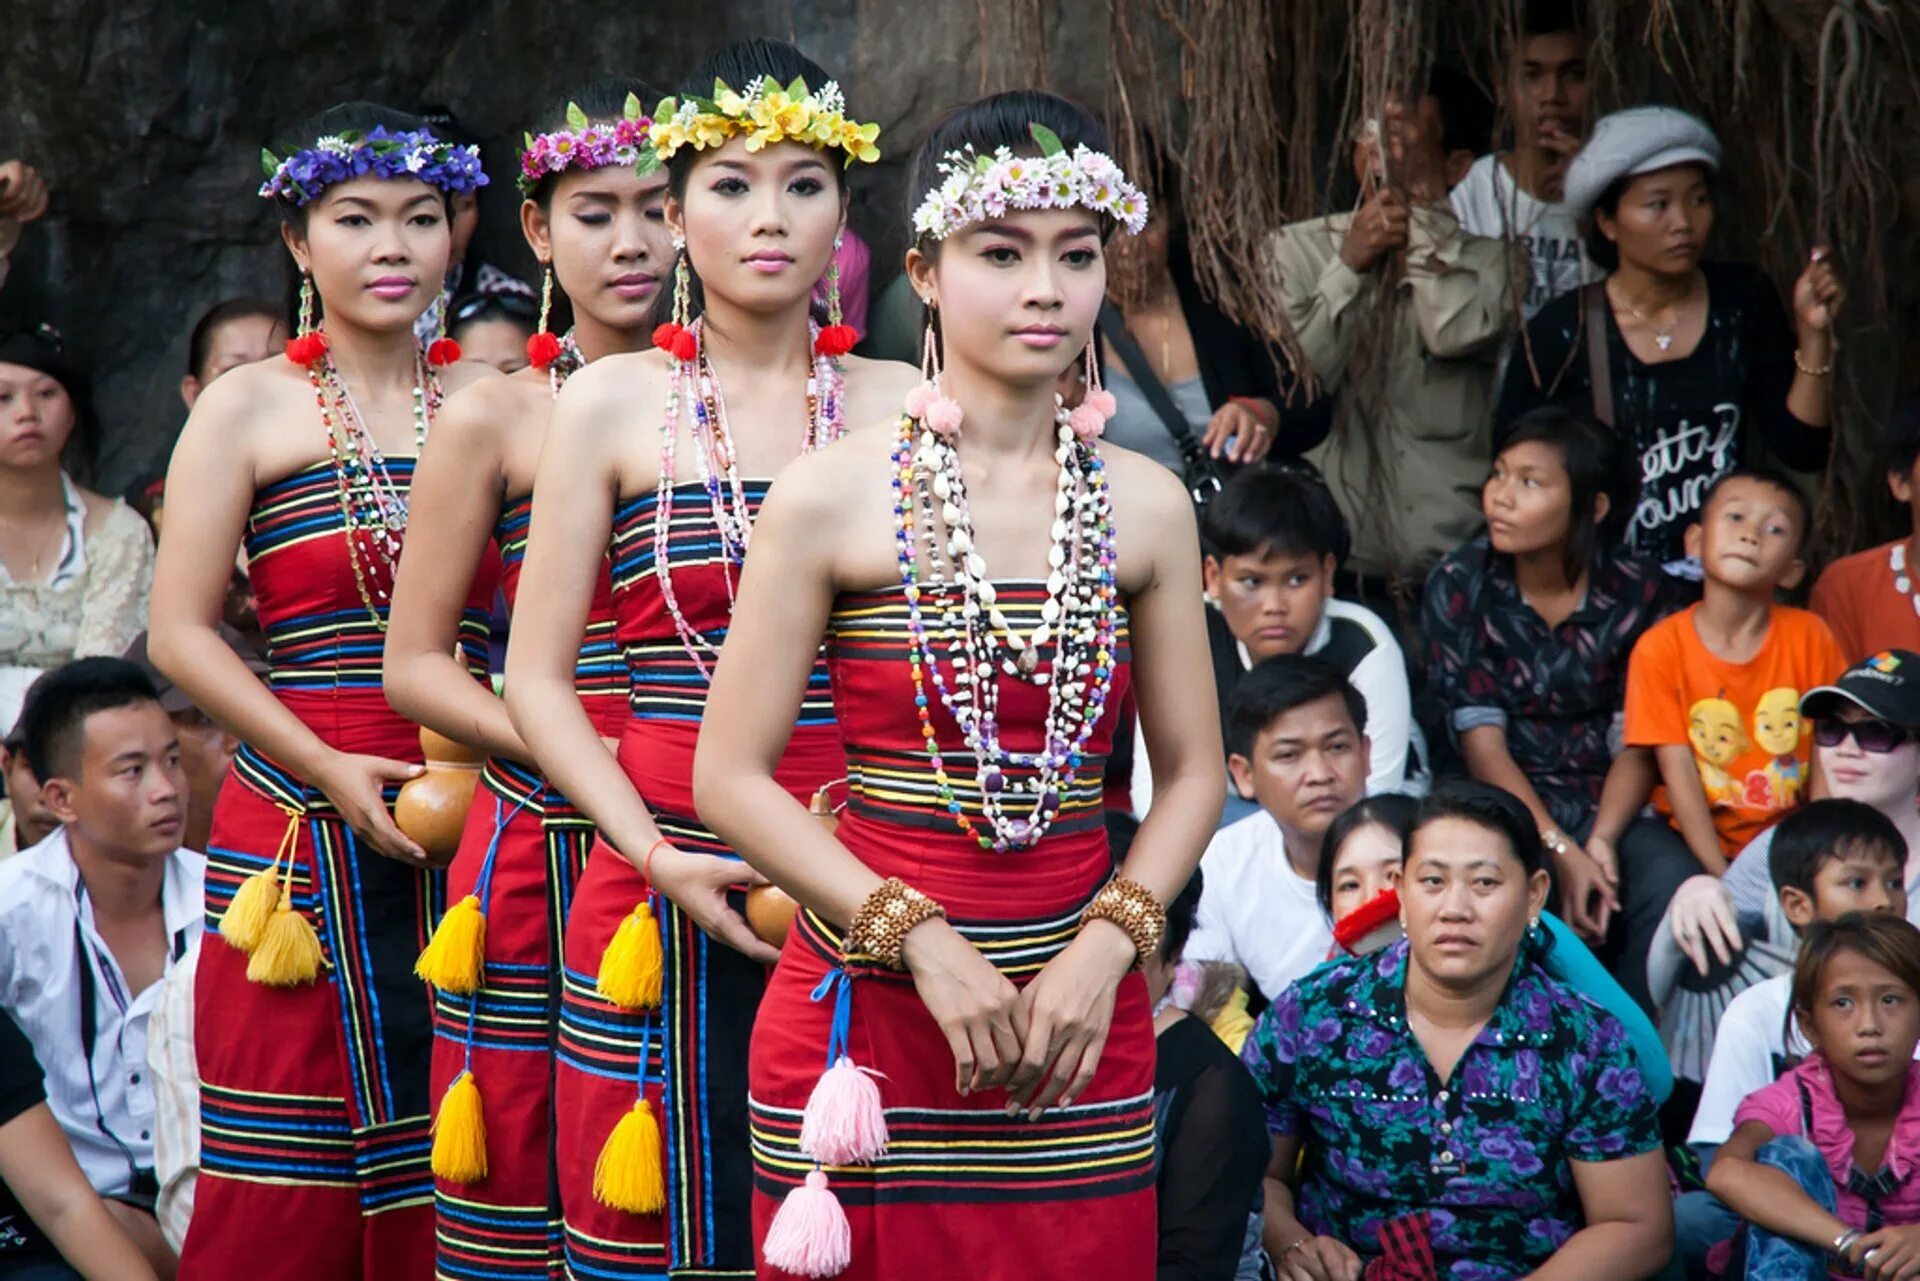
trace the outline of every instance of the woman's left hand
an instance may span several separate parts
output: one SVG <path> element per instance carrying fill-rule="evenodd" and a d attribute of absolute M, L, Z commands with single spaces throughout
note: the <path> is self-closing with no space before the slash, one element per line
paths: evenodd
<path fill-rule="evenodd" d="M 1010 1115 L 1024 1109 L 1032 1120 L 1054 1105 L 1069 1106 L 1092 1081 L 1102 1055 L 1112 1019 L 1117 988 L 1138 957 L 1129 935 L 1109 922 L 1095 919 L 1024 988 L 1014 1009 L 1013 1022 L 1023 1051 L 1007 1087 Z"/>
<path fill-rule="evenodd" d="M 1920 1224 L 1881 1229 L 1858 1238 L 1848 1252 L 1849 1259 L 1856 1264 L 1867 1281 L 1903 1281 L 1920 1275 Z"/>
<path fill-rule="evenodd" d="M 1825 246 L 1818 246 L 1812 250 L 1808 264 L 1796 282 L 1793 293 L 1793 306 L 1799 334 L 1803 337 L 1810 334 L 1829 334 L 1845 303 L 1846 290 L 1832 264 L 1830 250 Z"/>
<path fill-rule="evenodd" d="M 1254 406 L 1270 406 L 1270 402 L 1235 397 L 1215 411 L 1202 438 L 1202 443 L 1212 457 L 1238 463 L 1253 463 L 1264 459 L 1271 450 L 1277 430 L 1269 424 L 1265 414 Z M 1272 417 L 1278 417 L 1276 408 Z"/>

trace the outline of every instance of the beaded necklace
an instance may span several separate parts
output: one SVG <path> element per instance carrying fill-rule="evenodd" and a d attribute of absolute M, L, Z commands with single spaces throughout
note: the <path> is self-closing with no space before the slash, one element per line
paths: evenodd
<path fill-rule="evenodd" d="M 559 351 L 548 367 L 548 374 L 552 395 L 557 398 L 566 380 L 587 363 L 579 348 L 572 329 L 559 338 Z"/>
<path fill-rule="evenodd" d="M 1091 440 L 1078 440 L 1064 408 L 1056 407 L 1058 471 L 1046 594 L 1035 629 L 1022 637 L 1007 618 L 974 541 L 969 503 L 955 443 L 910 415 L 903 417 L 892 455 L 896 552 L 908 611 L 909 659 L 916 709 L 940 798 L 962 832 L 996 854 L 1032 848 L 1050 828 L 1083 763 L 1085 746 L 1103 712 L 1112 683 L 1117 593 L 1111 499 L 1102 461 Z M 1048 704 L 1040 751 L 1019 753 L 1003 746 L 998 716 L 1000 679 L 1002 675 L 1048 689 Z M 932 721 L 929 681 L 972 752 L 989 833 L 978 830 L 955 795 Z M 951 678 L 943 673 L 936 645 L 944 649 Z M 1052 649 L 1046 672 L 1039 671 L 1041 653 Z M 923 583 L 918 562 L 923 553 L 929 570 Z M 1032 771 L 1025 780 L 1008 776 L 1013 770 Z"/>
<path fill-rule="evenodd" d="M 344 527 L 345 542 L 359 595 L 376 628 L 384 634 L 387 624 L 379 606 L 390 603 L 393 580 L 408 519 L 408 497 L 392 479 L 382 450 L 372 437 L 346 383 L 327 354 L 307 366 L 327 439 Z M 425 443 L 430 425 L 442 399 L 440 382 L 417 349 L 413 393 L 414 441 L 416 456 Z"/>
<path fill-rule="evenodd" d="M 1907 562 L 1908 541 L 1903 539 L 1893 543 L 1890 549 L 1889 566 L 1892 573 L 1896 590 L 1907 595 L 1916 615 L 1920 617 L 1920 593 L 1914 590 L 1913 576 Z"/>
<path fill-rule="evenodd" d="M 693 358 L 673 361 L 664 420 L 653 527 L 654 570 L 664 603 L 682 646 L 703 678 L 711 677 L 709 662 L 720 652 L 683 614 L 673 588 L 668 550 L 674 500 L 678 436 L 683 405 L 691 415 L 690 431 L 700 479 L 720 541 L 720 565 L 731 612 L 735 588 L 735 569 L 744 562 L 750 538 L 753 516 L 740 474 L 718 379 L 706 354 L 702 320 L 687 327 L 696 344 Z M 806 454 L 839 438 L 844 429 L 843 401 L 844 379 L 836 359 L 815 353 L 806 386 L 808 424 L 801 451 Z M 816 351 L 817 332 L 810 322 L 809 351 Z"/>

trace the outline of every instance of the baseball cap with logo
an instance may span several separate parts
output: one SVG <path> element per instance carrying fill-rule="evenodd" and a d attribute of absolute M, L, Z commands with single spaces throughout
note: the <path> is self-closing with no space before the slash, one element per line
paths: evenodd
<path fill-rule="evenodd" d="M 1920 730 L 1920 656 L 1907 650 L 1886 650 L 1854 664 L 1836 682 L 1810 690 L 1802 697 L 1800 705 L 1802 713 L 1815 719 L 1832 716 L 1843 701 L 1855 705 L 1878 719 L 1903 728 Z"/>

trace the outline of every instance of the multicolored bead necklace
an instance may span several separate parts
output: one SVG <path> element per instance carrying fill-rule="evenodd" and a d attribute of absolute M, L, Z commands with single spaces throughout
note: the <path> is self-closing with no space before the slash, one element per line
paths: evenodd
<path fill-rule="evenodd" d="M 548 365 L 547 369 L 552 395 L 557 398 L 566 380 L 575 372 L 584 367 L 586 360 L 579 348 L 572 329 L 558 338 L 558 353 Z"/>
<path fill-rule="evenodd" d="M 754 516 L 739 471 L 719 382 L 707 356 L 703 338 L 703 321 L 695 320 L 686 328 L 695 348 L 690 359 L 673 361 L 663 431 L 653 530 L 654 570 L 664 603 L 683 647 L 704 679 L 711 676 L 709 663 L 720 651 L 684 616 L 673 590 L 668 549 L 675 489 L 678 438 L 683 406 L 691 415 L 690 431 L 700 478 L 721 543 L 720 560 L 730 611 L 734 597 L 736 569 L 745 561 Z M 817 352 L 817 331 L 810 323 L 809 350 L 816 352 L 806 386 L 808 424 L 801 452 L 811 452 L 844 434 L 844 381 L 837 360 Z"/>
<path fill-rule="evenodd" d="M 1009 622 L 974 540 L 970 510 L 953 432 L 936 430 L 910 413 L 903 417 L 893 452 L 895 540 L 910 633 L 909 664 L 918 716 L 940 799 L 961 830 L 996 854 L 1032 848 L 1049 829 L 1076 780 L 1087 741 L 1100 720 L 1112 685 L 1117 595 L 1111 498 L 1104 470 L 1091 436 L 1077 434 L 1064 407 L 1055 408 L 1059 470 L 1046 591 L 1038 625 L 1024 638 Z M 1040 751 L 1019 753 L 1003 746 L 998 716 L 1000 675 L 1048 688 L 1048 706 Z M 932 723 L 929 681 L 973 753 L 988 833 L 978 829 L 955 794 Z M 943 674 L 928 614 L 934 614 L 951 679 Z M 1051 648 L 1047 671 L 1039 671 L 1041 653 Z M 918 563 L 923 552 L 928 568 L 924 586 Z M 1014 770 L 1033 771 L 1025 781 L 1008 776 Z"/>
<path fill-rule="evenodd" d="M 394 576 L 408 520 L 408 496 L 391 478 L 383 452 L 370 434 L 347 386 L 334 365 L 331 356 L 324 353 L 308 366 L 332 461 L 349 559 L 359 594 L 378 631 L 386 631 L 386 621 L 380 607 L 390 603 Z M 413 401 L 415 455 L 424 447 L 433 415 L 437 412 L 442 398 L 440 384 L 422 352 L 416 351 Z"/>

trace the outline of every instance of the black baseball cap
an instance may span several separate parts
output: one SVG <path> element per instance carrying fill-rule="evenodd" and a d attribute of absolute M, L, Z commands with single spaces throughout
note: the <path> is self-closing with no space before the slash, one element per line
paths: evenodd
<path fill-rule="evenodd" d="M 1815 719 L 1833 716 L 1842 701 L 1855 705 L 1881 721 L 1903 728 L 1920 730 L 1920 654 L 1893 648 L 1864 659 L 1847 670 L 1835 683 L 1810 690 L 1801 698 L 1801 713 Z"/>

